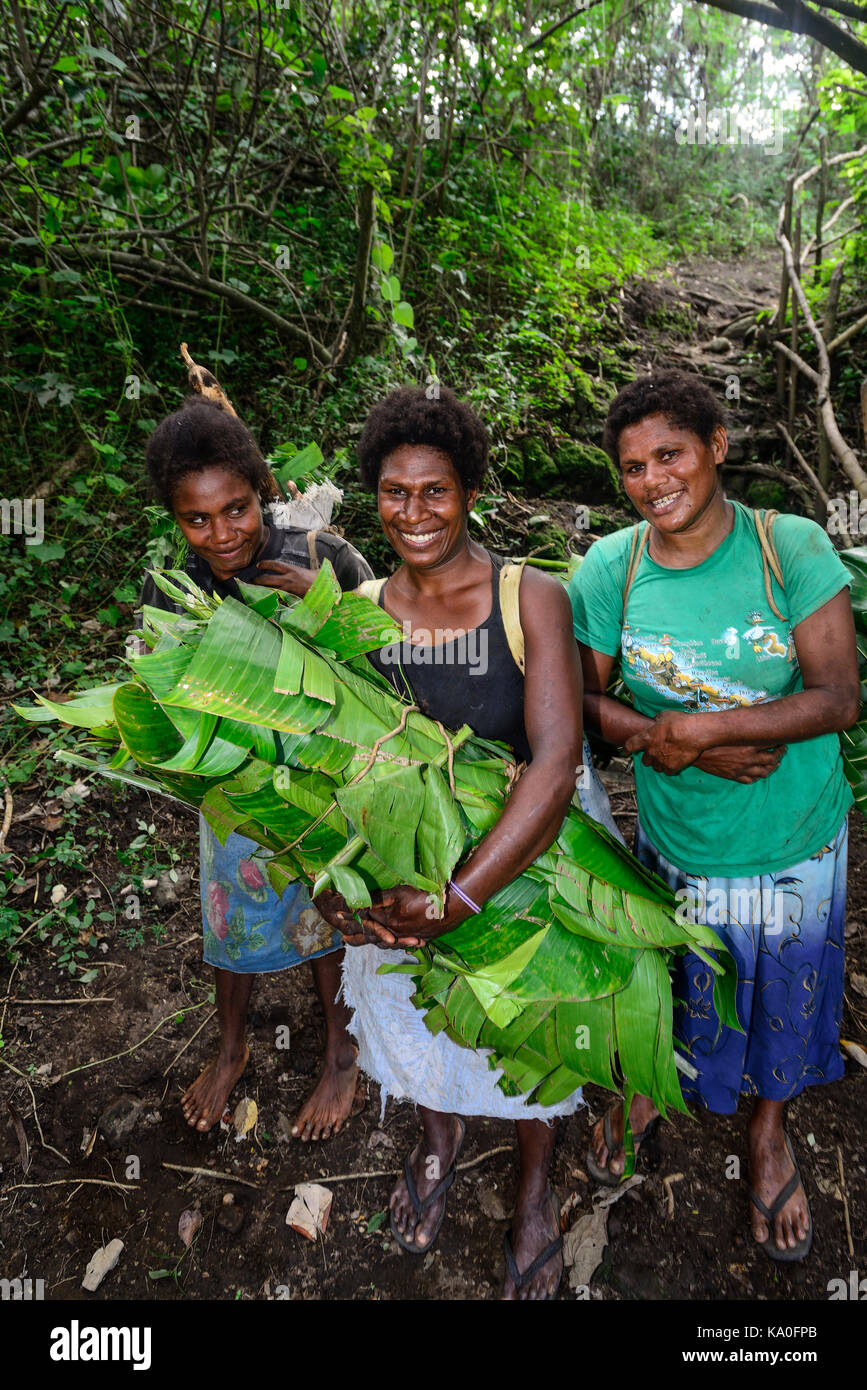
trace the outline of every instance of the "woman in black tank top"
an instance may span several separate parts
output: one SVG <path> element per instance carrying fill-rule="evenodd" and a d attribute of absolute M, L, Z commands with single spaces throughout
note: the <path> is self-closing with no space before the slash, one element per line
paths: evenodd
<path fill-rule="evenodd" d="M 349 945 L 417 946 L 453 929 L 526 868 L 555 840 L 575 789 L 576 770 L 581 760 L 581 681 L 568 598 L 560 583 L 532 569 L 524 573 L 520 589 L 520 616 L 525 642 L 525 675 L 520 672 L 509 649 L 499 604 L 499 572 L 502 562 L 468 537 L 468 518 L 486 467 L 488 442 L 484 427 L 468 406 L 443 387 L 432 401 L 422 389 L 402 388 L 372 410 L 360 442 L 362 480 L 376 491 L 382 527 L 402 563 L 381 590 L 380 603 L 404 628 L 404 641 L 376 655 L 375 665 L 430 716 L 452 727 L 468 722 L 480 735 L 508 742 L 527 769 L 517 781 L 499 820 L 456 873 L 443 918 L 431 920 L 428 896 L 407 886 L 374 896 L 374 906 L 362 914 L 363 934 L 347 935 Z M 547 1178 L 556 1127 L 536 1118 L 517 1122 L 521 1168 L 504 1292 L 506 1298 L 553 1297 L 563 1268 Z M 464 1127 L 458 1116 L 421 1105 L 424 1139 L 411 1156 L 391 1198 L 392 1231 L 403 1248 L 424 1254 L 439 1229 Z M 344 932 L 358 933 L 357 920 L 337 895 L 323 894 L 315 901 L 321 912 Z"/>

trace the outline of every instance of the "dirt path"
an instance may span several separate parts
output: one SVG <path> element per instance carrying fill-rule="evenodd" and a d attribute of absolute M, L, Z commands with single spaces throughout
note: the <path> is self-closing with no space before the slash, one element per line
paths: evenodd
<path fill-rule="evenodd" d="M 516 1183 L 513 1154 L 499 1152 L 458 1179 L 436 1249 L 420 1260 L 401 1252 L 390 1238 L 384 1212 L 392 1180 L 362 1175 L 399 1167 L 417 1132 L 412 1108 L 389 1103 L 383 1120 L 375 1098 L 345 1132 L 320 1149 L 286 1139 L 287 1123 L 315 1076 L 323 1039 L 320 1015 L 305 967 L 263 980 L 256 990 L 250 1022 L 251 1065 L 232 1102 L 245 1094 L 257 1100 L 260 1120 L 252 1138 L 237 1143 L 233 1132 L 218 1130 L 202 1137 L 185 1126 L 178 1104 L 182 1090 L 208 1057 L 216 1034 L 209 1003 L 210 975 L 201 962 L 195 880 L 177 904 L 160 909 L 146 892 L 143 907 L 146 943 L 129 950 L 114 927 L 104 925 L 106 951 L 96 951 L 98 979 L 86 989 L 65 980 L 51 964 L 52 947 L 29 953 L 14 978 L 7 1012 L 3 1058 L 25 1076 L 0 1068 L 0 1231 L 5 1275 L 45 1279 L 46 1298 L 176 1300 L 182 1296 L 171 1271 L 191 1298 L 490 1299 L 500 1287 L 501 1246 Z M 646 1146 L 638 1168 L 643 1179 L 609 1212 L 609 1245 L 588 1290 L 591 1299 L 797 1299 L 826 1297 L 828 1281 L 866 1263 L 867 1184 L 862 1138 L 867 1073 L 848 1062 L 846 1078 L 835 1086 L 814 1088 L 792 1105 L 789 1124 L 808 1186 L 816 1228 L 815 1249 L 805 1266 L 778 1270 L 751 1244 L 744 1184 L 727 1179 L 732 1155 L 743 1158 L 745 1113 L 733 1118 L 677 1117 Z M 105 788 L 96 788 L 89 807 L 113 812 L 112 843 L 88 866 L 91 889 L 117 880 L 116 851 L 126 847 L 146 815 L 163 841 L 184 848 L 180 867 L 196 867 L 193 815 L 136 797 L 121 810 Z M 572 1220 L 591 1211 L 594 1192 L 584 1165 L 590 1127 L 605 1094 L 588 1087 L 588 1108 L 562 1126 L 553 1164 L 553 1183 Z M 361 1176 L 334 1185 L 334 1205 L 325 1239 L 314 1247 L 284 1224 L 294 1182 L 355 1173 Z M 867 974 L 867 834 L 854 822 L 848 947 L 850 976 Z M 85 1266 L 97 1247 L 116 1236 L 125 1243 L 119 1263 L 95 1295 L 79 1289 Z M 468 1126 L 466 1160 L 514 1142 L 508 1123 L 478 1120 Z M 606 773 L 626 838 L 634 825 L 633 793 L 623 765 Z M 850 988 L 843 1032 L 867 1044 L 867 1000 Z M 838 1185 L 838 1147 L 844 1166 L 856 1256 L 849 1258 Z M 180 1213 L 200 1209 L 204 1222 L 187 1255 L 177 1235 Z M 11 849 L 26 854 L 34 822 L 13 825 Z M 87 1147 L 97 1120 L 119 1100 L 112 1126 Z M 230 1174 L 231 1181 L 190 1176 L 164 1164 Z M 16 1118 L 29 1146 L 30 1166 L 24 1173 Z M 111 1002 L 62 1006 L 59 1001 L 87 996 Z M 27 1083 L 31 1086 L 46 1146 L 41 1145 Z M 137 1184 L 126 1192 L 92 1181 Z"/>

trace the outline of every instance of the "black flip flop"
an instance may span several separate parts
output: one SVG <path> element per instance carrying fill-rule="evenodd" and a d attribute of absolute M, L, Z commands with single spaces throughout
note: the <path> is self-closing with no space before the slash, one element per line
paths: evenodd
<path fill-rule="evenodd" d="M 779 1192 L 770 1207 L 766 1206 L 748 1183 L 748 1190 L 750 1199 L 768 1223 L 768 1238 L 763 1242 L 755 1241 L 756 1246 L 775 1262 L 797 1262 L 803 1260 L 811 1249 L 813 1237 L 813 1225 L 809 1204 L 807 1204 L 809 1223 L 807 1234 L 795 1247 L 781 1250 L 776 1244 L 773 1233 L 773 1223 L 776 1216 L 799 1187 L 803 1185 L 799 1168 L 789 1136 L 785 1132 L 784 1137 L 788 1151 L 794 1166 L 794 1173 Z M 806 1201 L 806 1187 L 804 1193 Z"/>
<path fill-rule="evenodd" d="M 416 1226 L 424 1214 L 440 1197 L 445 1195 L 456 1179 L 457 1161 L 465 1138 L 466 1126 L 460 1115 L 456 1117 L 461 1130 L 453 1162 L 444 1177 L 424 1200 L 420 1199 L 411 1168 L 412 1151 L 407 1156 L 404 1163 L 404 1173 L 408 1192 L 416 1217 Z M 424 1255 L 432 1248 L 438 1235 L 445 1216 L 446 1205 L 444 1201 L 441 1214 L 426 1245 L 421 1247 L 406 1239 L 398 1229 L 395 1222 L 393 1209 L 389 1211 L 390 1228 L 393 1237 L 402 1249 L 417 1255 Z"/>
<path fill-rule="evenodd" d="M 504 1233 L 503 1246 L 506 1268 L 517 1292 L 521 1291 L 531 1280 L 536 1273 L 556 1254 L 563 1248 L 563 1238 L 560 1232 L 560 1204 L 554 1192 L 549 1187 L 548 1194 L 551 1201 L 558 1233 L 555 1239 L 554 1238 L 522 1273 L 518 1270 L 511 1243 L 511 1231 Z M 553 1294 L 547 1295 L 545 1301 L 552 1301 L 556 1296 L 556 1289 Z"/>
<path fill-rule="evenodd" d="M 585 1160 L 589 1172 L 596 1181 L 605 1186 L 618 1187 L 624 1179 L 622 1175 L 613 1175 L 607 1165 L 615 1154 L 624 1149 L 623 1142 L 615 1144 L 611 1130 L 610 1111 L 606 1111 L 603 1120 L 603 1133 L 608 1153 L 608 1160 L 604 1168 L 597 1164 L 592 1149 L 588 1149 Z M 653 1135 L 661 1117 L 658 1115 L 652 1118 L 641 1132 L 632 1136 L 636 1160 L 641 1144 Z"/>

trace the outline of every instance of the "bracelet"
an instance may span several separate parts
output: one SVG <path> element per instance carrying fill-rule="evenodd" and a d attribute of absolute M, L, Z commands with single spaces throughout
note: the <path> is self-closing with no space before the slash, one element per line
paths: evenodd
<path fill-rule="evenodd" d="M 469 907 L 474 913 L 478 914 L 482 912 L 483 908 L 478 905 L 450 878 L 448 885 L 465 905 Z"/>

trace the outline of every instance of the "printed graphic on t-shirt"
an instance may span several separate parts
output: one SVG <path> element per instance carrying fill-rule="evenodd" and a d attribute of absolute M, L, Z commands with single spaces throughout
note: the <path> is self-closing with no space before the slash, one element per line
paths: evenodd
<path fill-rule="evenodd" d="M 729 663 L 738 662 L 738 677 L 744 674 L 743 666 L 779 659 L 790 665 L 794 663 L 794 649 L 790 629 L 781 638 L 779 624 L 766 620 L 761 610 L 752 610 L 744 616 L 742 624 L 731 624 L 707 644 L 700 638 L 681 641 L 666 632 L 650 632 L 626 622 L 622 630 L 621 647 L 624 678 L 629 686 L 643 683 L 660 696 L 689 710 L 717 710 L 749 706 L 776 697 L 763 685 L 752 685 L 736 677 Z"/>

